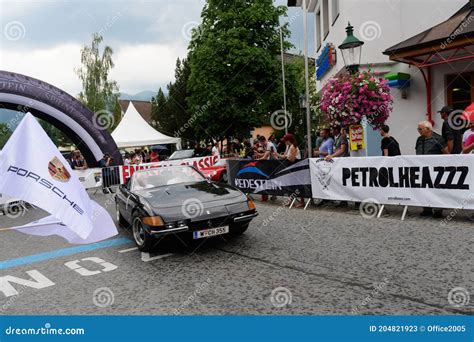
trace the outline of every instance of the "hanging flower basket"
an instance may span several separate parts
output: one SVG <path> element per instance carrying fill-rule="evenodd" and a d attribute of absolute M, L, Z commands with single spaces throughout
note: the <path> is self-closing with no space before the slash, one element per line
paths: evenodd
<path fill-rule="evenodd" d="M 390 89 L 386 81 L 366 71 L 353 75 L 346 74 L 332 79 L 328 81 L 322 90 L 321 105 L 321 110 L 331 126 L 346 126 L 360 124 L 364 117 L 367 121 L 374 129 L 378 129 L 386 122 L 392 110 L 393 99 L 390 93 Z"/>

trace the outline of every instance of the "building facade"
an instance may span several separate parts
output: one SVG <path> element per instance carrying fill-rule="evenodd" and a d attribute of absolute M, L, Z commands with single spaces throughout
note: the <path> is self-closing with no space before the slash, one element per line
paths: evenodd
<path fill-rule="evenodd" d="M 341 52 L 337 47 L 342 43 L 346 36 L 345 29 L 349 21 L 354 27 L 354 35 L 365 43 L 362 49 L 361 70 L 369 69 L 381 76 L 393 72 L 402 72 L 410 75 L 410 86 L 403 91 L 396 88 L 391 88 L 394 99 L 393 111 L 387 123 L 391 128 L 391 133 L 400 142 L 402 154 L 415 154 L 414 146 L 418 134 L 416 130 L 418 122 L 431 118 L 434 123 L 435 131 L 440 132 L 442 121 L 437 111 L 446 104 L 460 110 L 466 103 L 474 101 L 474 60 L 462 60 L 447 64 L 442 64 L 431 67 L 431 99 L 432 115 L 429 115 L 427 108 L 427 87 L 422 72 L 417 67 L 391 60 L 384 52 L 389 48 L 447 20 L 456 14 L 463 6 L 467 6 L 468 0 L 306 0 L 308 7 L 308 15 L 314 16 L 313 34 L 315 47 L 314 56 L 319 62 L 329 50 L 333 55 L 329 64 L 324 65 L 318 74 L 317 89 L 321 90 L 324 84 L 331 78 L 346 70 Z M 380 155 L 380 150 L 378 133 L 367 130 L 368 155 Z M 288 0 L 288 6 L 302 6 L 303 0 Z"/>

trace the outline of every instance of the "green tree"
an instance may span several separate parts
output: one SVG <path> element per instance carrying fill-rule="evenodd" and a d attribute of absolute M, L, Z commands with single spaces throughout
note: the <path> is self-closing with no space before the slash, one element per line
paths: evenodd
<path fill-rule="evenodd" d="M 90 46 L 84 46 L 81 50 L 81 59 L 82 67 L 75 71 L 82 83 L 82 90 L 78 96 L 79 100 L 92 111 L 98 115 L 105 115 L 117 117 L 117 104 L 119 96 L 119 88 L 115 80 L 109 80 L 109 74 L 114 65 L 112 58 L 113 54 L 112 47 L 106 46 L 102 49 L 100 45 L 103 41 L 103 37 L 99 34 L 95 32 Z M 107 118 L 110 120 L 101 119 L 105 122 L 115 123 L 112 125 L 108 125 L 107 129 L 112 130 L 119 123 L 111 118 Z"/>
<path fill-rule="evenodd" d="M 3 123 L 0 123 L 0 150 L 2 149 L 12 134 L 12 133 L 7 124 Z"/>
<path fill-rule="evenodd" d="M 182 138 L 184 142 L 188 141 L 193 143 L 196 139 L 194 130 L 192 126 L 195 115 L 189 110 L 187 100 L 188 94 L 188 83 L 190 72 L 189 62 L 185 59 L 181 60 L 178 58 L 176 63 L 175 76 L 175 80 L 167 85 L 168 93 L 167 97 L 160 88 L 157 94 L 152 100 L 152 118 L 156 128 L 165 134 Z"/>
<path fill-rule="evenodd" d="M 189 50 L 190 71 L 188 104 L 194 114 L 199 108 L 199 115 L 195 115 L 193 125 L 199 138 L 220 140 L 230 136 L 240 137 L 247 136 L 251 129 L 267 121 L 272 112 L 282 106 L 275 108 L 276 103 L 281 103 L 281 82 L 279 62 L 277 58 L 280 52 L 279 29 L 279 17 L 287 14 L 284 6 L 275 7 L 272 0 L 249 1 L 245 0 L 224 1 L 220 0 L 208 0 L 201 14 L 202 24 L 194 31 Z M 284 39 L 290 34 L 285 24 L 283 28 Z M 285 40 L 285 49 L 292 46 Z"/>
<path fill-rule="evenodd" d="M 167 109 L 167 98 L 160 87 L 156 96 L 151 99 L 152 109 L 151 113 L 152 123 L 155 128 L 164 133 L 167 134 L 173 129 L 169 127 L 175 127 L 172 123 L 175 119 L 164 113 Z"/>

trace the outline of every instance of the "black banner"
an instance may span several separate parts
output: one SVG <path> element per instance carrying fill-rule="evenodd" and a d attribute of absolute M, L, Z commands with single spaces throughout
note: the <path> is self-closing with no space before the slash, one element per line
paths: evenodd
<path fill-rule="evenodd" d="M 287 161 L 271 160 L 227 160 L 227 168 L 229 179 L 229 183 L 246 193 L 264 194 L 280 196 L 290 195 L 308 198 L 312 198 L 311 185 L 311 179 L 309 167 L 309 162 L 308 159 L 293 163 Z"/>

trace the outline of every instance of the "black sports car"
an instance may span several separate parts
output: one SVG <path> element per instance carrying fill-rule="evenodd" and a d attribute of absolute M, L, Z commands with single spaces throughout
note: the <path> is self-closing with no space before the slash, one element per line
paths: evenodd
<path fill-rule="evenodd" d="M 117 212 L 117 219 L 122 226 L 131 225 L 134 239 L 139 249 L 146 252 L 152 250 L 156 244 L 156 238 L 171 234 L 191 234 L 194 239 L 205 238 L 223 234 L 240 235 L 246 231 L 251 220 L 258 215 L 252 200 L 239 190 L 227 184 L 211 182 L 192 166 L 163 167 L 135 172 L 126 184 L 121 186 L 115 197 Z"/>

